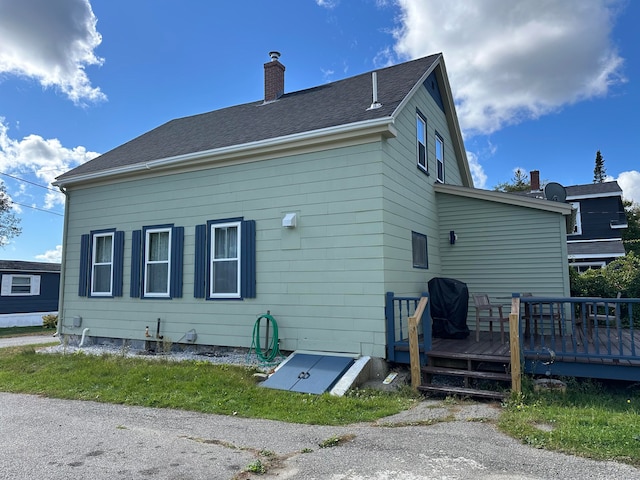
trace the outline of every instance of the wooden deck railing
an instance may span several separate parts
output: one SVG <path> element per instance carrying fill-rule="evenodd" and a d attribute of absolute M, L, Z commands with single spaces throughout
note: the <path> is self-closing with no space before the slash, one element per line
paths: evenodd
<path fill-rule="evenodd" d="M 626 379 L 636 376 L 640 365 L 640 299 L 611 298 L 551 297 L 521 296 L 513 294 L 519 298 L 517 329 L 522 352 L 514 352 L 514 358 L 522 358 L 524 362 L 522 366 L 524 372 L 599 378 Z M 387 332 L 387 359 L 392 362 L 409 364 L 409 317 L 414 315 L 422 296 L 410 296 L 396 297 L 392 291 L 386 294 L 385 312 Z M 432 324 L 429 310 L 427 306 L 418 325 L 420 359 L 425 364 L 425 353 L 432 350 Z M 512 347 L 517 343 L 511 340 Z"/>
<path fill-rule="evenodd" d="M 409 339 L 409 318 L 415 313 L 420 301 L 421 297 L 428 297 L 428 293 L 423 293 L 422 296 L 404 296 L 396 297 L 394 292 L 386 292 L 385 311 L 387 342 L 387 360 L 393 362 L 399 361 L 396 357 L 396 347 L 399 346 L 409 348 L 408 337 Z M 431 350 L 432 340 L 432 328 L 429 308 L 425 308 L 422 316 L 421 327 L 418 332 L 423 352 Z"/>
<path fill-rule="evenodd" d="M 578 362 L 597 362 L 615 364 L 623 362 L 640 362 L 640 299 L 565 297 L 544 297 L 520 296 L 521 309 L 520 335 L 524 357 L 544 359 L 551 362 L 565 358 Z"/>

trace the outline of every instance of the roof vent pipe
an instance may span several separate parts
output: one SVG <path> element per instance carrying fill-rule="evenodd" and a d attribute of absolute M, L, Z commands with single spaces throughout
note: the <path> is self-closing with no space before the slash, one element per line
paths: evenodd
<path fill-rule="evenodd" d="M 277 51 L 272 51 L 268 53 L 272 61 L 275 61 L 279 59 L 281 54 Z"/>
<path fill-rule="evenodd" d="M 382 105 L 378 100 L 377 77 L 377 73 L 376 72 L 372 72 L 372 84 L 373 100 L 371 106 L 366 110 L 370 110 L 380 108 Z"/>

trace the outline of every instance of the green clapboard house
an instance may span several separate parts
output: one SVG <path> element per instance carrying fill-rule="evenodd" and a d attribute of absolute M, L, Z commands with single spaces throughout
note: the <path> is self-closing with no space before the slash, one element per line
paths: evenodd
<path fill-rule="evenodd" d="M 539 295 L 569 296 L 565 221 L 572 208 L 564 204 L 474 189 L 443 58 L 437 54 L 300 91 L 284 92 L 284 67 L 275 51 L 264 66 L 265 99 L 170 121 L 58 177 L 56 183 L 66 194 L 60 334 L 90 341 L 121 339 L 142 342 L 158 333 L 173 342 L 205 346 L 250 347 L 256 318 L 268 311 L 278 322 L 281 351 L 305 350 L 340 352 L 386 357 L 385 294 L 420 296 L 433 276 L 454 278 L 467 283 L 470 292 L 481 291 L 495 296 L 530 290 Z"/>

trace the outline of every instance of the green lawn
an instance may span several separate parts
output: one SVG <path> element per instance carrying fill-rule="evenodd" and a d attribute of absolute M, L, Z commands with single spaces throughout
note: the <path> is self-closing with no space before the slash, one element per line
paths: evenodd
<path fill-rule="evenodd" d="M 59 354 L 37 354 L 33 347 L 0 348 L 0 391 L 43 395 L 58 398 L 86 400 L 161 408 L 173 408 L 210 413 L 269 419 L 307 424 L 340 425 L 358 422 L 371 422 L 411 407 L 422 398 L 407 387 L 392 393 L 369 390 L 358 390 L 343 397 L 294 393 L 258 387 L 253 378 L 255 370 L 238 366 L 218 365 L 205 361 L 174 362 L 164 359 L 133 358 L 117 355 L 90 356 L 81 353 Z M 534 393 L 530 382 L 525 378 L 525 394 L 507 401 L 497 426 L 504 432 L 535 448 L 544 448 L 597 459 L 612 459 L 640 467 L 640 384 L 606 384 L 589 381 L 568 380 L 567 393 Z"/>
<path fill-rule="evenodd" d="M 602 383 L 595 381 L 568 379 L 566 394 L 555 392 L 533 392 L 530 387 L 526 394 L 509 402 L 499 422 L 499 427 L 506 433 L 534 447 L 555 450 L 601 460 L 612 459 L 640 466 L 640 384 L 616 383 L 612 382 Z"/>
<path fill-rule="evenodd" d="M 0 337 L 10 337 L 17 336 L 36 335 L 40 334 L 42 335 L 46 335 L 55 333 L 55 329 L 46 329 L 41 326 L 30 326 L 26 327 L 12 327 L 0 328 Z"/>
<path fill-rule="evenodd" d="M 359 391 L 357 395 L 338 397 L 327 394 L 321 395 L 301 394 L 259 387 L 253 377 L 255 370 L 237 366 L 217 365 L 204 361 L 192 361 L 176 362 L 159 359 L 130 358 L 116 355 L 93 356 L 82 354 L 37 354 L 33 347 L 0 348 L 0 391 L 36 394 L 57 398 L 86 400 L 161 408 L 171 408 L 255 418 L 261 418 L 309 424 L 337 425 L 373 421 L 408 408 L 420 398 L 407 388 L 398 393 L 389 393 L 374 391 Z"/>

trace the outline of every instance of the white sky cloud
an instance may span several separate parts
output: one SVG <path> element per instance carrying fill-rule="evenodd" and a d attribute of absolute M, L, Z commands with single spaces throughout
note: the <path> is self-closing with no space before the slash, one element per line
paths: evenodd
<path fill-rule="evenodd" d="M 475 153 L 468 151 L 466 152 L 470 170 L 474 184 L 474 187 L 477 188 L 484 189 L 486 186 L 487 176 L 483 168 L 478 161 L 478 159 Z"/>
<path fill-rule="evenodd" d="M 55 250 L 49 250 L 42 254 L 36 256 L 35 258 L 40 261 L 52 263 L 61 263 L 62 255 L 62 245 L 56 245 Z"/>
<path fill-rule="evenodd" d="M 640 205 L 640 171 L 632 171 L 621 172 L 616 180 L 623 191 L 623 198 L 634 202 Z"/>
<path fill-rule="evenodd" d="M 401 9 L 400 27 L 395 33 L 395 52 L 402 57 L 417 58 L 436 52 L 443 52 L 454 94 L 458 116 L 465 134 L 488 134 L 510 125 L 554 111 L 565 105 L 606 94 L 611 85 L 625 81 L 621 73 L 623 62 L 611 40 L 611 32 L 619 0 L 521 0 L 517 2 L 497 0 L 396 0 Z"/>
<path fill-rule="evenodd" d="M 88 152 L 84 146 L 78 146 L 70 149 L 62 146 L 58 139 L 46 139 L 34 134 L 29 135 L 20 140 L 12 139 L 8 133 L 8 127 L 0 116 L 0 171 L 12 175 L 22 178 L 29 177 L 37 179 L 37 183 L 49 186 L 55 177 L 99 155 L 97 152 Z M 64 205 L 64 196 L 57 192 L 51 191 L 45 194 L 43 207 L 49 209 L 57 204 Z M 13 192 L 16 201 L 21 201 L 21 195 L 25 195 L 30 189 L 24 189 L 22 185 L 19 190 Z"/>
<path fill-rule="evenodd" d="M 0 72 L 33 78 L 40 82 L 43 87 L 57 87 L 76 104 L 82 104 L 86 101 L 101 101 L 107 98 L 98 86 L 93 88 L 84 68 L 93 65 L 101 65 L 104 61 L 93 52 L 103 40 L 96 29 L 97 20 L 92 10 L 89 0 L 66 0 L 62 2 L 47 0 L 0 0 Z"/>
<path fill-rule="evenodd" d="M 321 7 L 332 9 L 336 7 L 339 3 L 339 0 L 316 0 L 316 4 Z"/>

